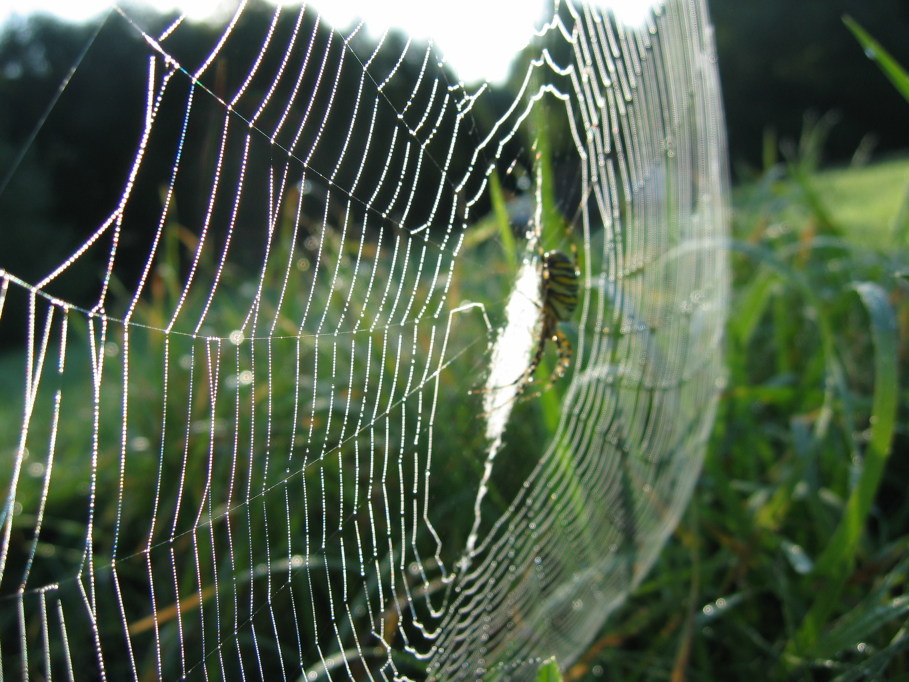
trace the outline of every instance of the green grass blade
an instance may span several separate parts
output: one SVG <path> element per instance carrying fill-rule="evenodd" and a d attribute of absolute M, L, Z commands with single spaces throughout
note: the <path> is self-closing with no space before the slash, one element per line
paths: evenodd
<path fill-rule="evenodd" d="M 778 284 L 779 278 L 777 274 L 768 269 L 760 269 L 748 284 L 743 285 L 736 316 L 729 321 L 729 332 L 742 348 L 746 348 L 751 340 L 765 314 L 775 288 Z"/>
<path fill-rule="evenodd" d="M 815 220 L 819 230 L 822 234 L 842 236 L 843 232 L 834 219 L 828 207 L 825 199 L 815 185 L 813 169 L 805 169 L 803 162 L 790 162 L 789 167 L 790 176 L 800 188 L 804 196 L 804 203 L 810 210 Z"/>
<path fill-rule="evenodd" d="M 538 226 L 540 230 L 541 248 L 545 251 L 555 247 L 565 235 L 565 225 L 558 207 L 554 169 L 552 163 L 553 154 L 548 110 L 545 101 L 540 101 L 535 110 L 534 146 L 535 156 L 534 171 L 537 177 L 537 197 L 542 224 Z"/>
<path fill-rule="evenodd" d="M 905 623 L 886 646 L 874 652 L 863 661 L 861 665 L 855 665 L 847 666 L 844 671 L 830 682 L 864 682 L 868 680 L 877 680 L 888 679 L 892 682 L 909 682 L 909 673 L 897 674 L 892 668 L 895 659 L 904 659 L 907 651 L 909 651 L 909 630 Z"/>
<path fill-rule="evenodd" d="M 814 652 L 818 658 L 832 658 L 844 651 L 851 649 L 870 639 L 875 632 L 886 625 L 904 619 L 909 612 L 909 596 L 901 595 L 883 603 L 873 604 L 867 600 L 844 616 L 833 628 L 819 639 Z"/>
<path fill-rule="evenodd" d="M 535 678 L 536 682 L 562 682 L 563 678 L 556 662 L 555 658 L 550 658 L 541 665 Z"/>
<path fill-rule="evenodd" d="M 853 286 L 869 314 L 872 340 L 874 345 L 874 392 L 870 422 L 871 433 L 864 459 L 864 465 L 857 484 L 850 494 L 841 523 L 818 560 L 815 575 L 827 580 L 795 635 L 787 647 L 787 653 L 794 656 L 814 656 L 821 629 L 826 623 L 853 566 L 868 516 L 883 474 L 894 432 L 898 398 L 898 333 L 895 313 L 883 288 L 871 282 L 859 282 Z"/>
<path fill-rule="evenodd" d="M 822 356 L 826 375 L 824 390 L 825 396 L 823 410 L 826 414 L 831 412 L 834 399 L 838 398 L 843 404 L 848 404 L 850 394 L 846 379 L 844 368 L 836 350 L 836 336 L 833 324 L 823 305 L 819 294 L 808 277 L 796 267 L 789 266 L 767 248 L 746 243 L 739 240 L 732 240 L 731 245 L 732 249 L 745 255 L 764 266 L 781 277 L 784 282 L 795 287 L 801 294 L 816 317 L 817 328 L 820 335 Z M 816 421 L 817 428 L 823 429 L 829 420 L 826 416 Z M 842 416 L 847 422 L 851 421 L 851 412 L 848 408 L 843 410 Z M 853 430 L 849 424 L 849 431 Z"/>
<path fill-rule="evenodd" d="M 843 21 L 864 49 L 867 56 L 874 61 L 904 98 L 909 102 L 909 73 L 875 40 L 856 22 L 850 16 L 844 15 Z"/>
<path fill-rule="evenodd" d="M 818 571 L 822 574 L 836 571 L 836 567 L 851 564 L 887 460 L 894 431 L 898 399 L 898 333 L 895 313 L 883 288 L 871 282 L 861 282 L 853 285 L 870 316 L 872 341 L 874 345 L 874 372 L 875 380 L 871 419 L 871 435 L 865 455 L 864 467 L 858 483 L 851 494 L 844 519 L 819 560 Z"/>
<path fill-rule="evenodd" d="M 497 174 L 491 173 L 489 187 L 491 200 L 498 228 L 498 233 L 505 259 L 509 265 L 512 273 L 516 273 L 518 265 L 516 247 L 509 217 L 506 199 Z"/>

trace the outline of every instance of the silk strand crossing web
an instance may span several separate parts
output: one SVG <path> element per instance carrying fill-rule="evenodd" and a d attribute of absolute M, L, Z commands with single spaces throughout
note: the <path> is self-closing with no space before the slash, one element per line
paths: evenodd
<path fill-rule="evenodd" d="M 103 132 L 65 162 L 77 172 L 57 174 L 49 201 L 67 196 L 66 224 L 29 250 L 40 271 L 0 248 L 0 340 L 3 344 L 0 455 L 5 484 L 0 521 L 0 651 L 3 679 L 531 679 L 549 656 L 565 667 L 584 653 L 611 613 L 643 579 L 692 494 L 723 381 L 722 344 L 728 289 L 725 141 L 712 32 L 703 0 L 664 0 L 633 23 L 602 4 L 562 0 L 547 8 L 504 84 L 464 83 L 436 48 L 391 30 L 376 38 L 362 25 L 332 27 L 311 7 L 242 4 L 215 24 L 114 7 L 86 35 L 20 159 L 7 164 L 0 206 L 5 243 L 31 239 L 37 223 L 18 221 L 44 137 L 64 123 L 77 141 L 92 121 Z M 103 168 L 116 181 L 91 185 Z"/>

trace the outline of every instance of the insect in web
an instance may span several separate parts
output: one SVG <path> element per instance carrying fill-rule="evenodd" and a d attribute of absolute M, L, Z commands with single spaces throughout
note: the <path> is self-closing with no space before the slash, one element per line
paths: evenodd
<path fill-rule="evenodd" d="M 526 238 L 521 264 L 516 266 L 510 294 L 505 303 L 505 324 L 497 331 L 495 339 L 489 347 L 489 369 L 484 388 L 470 392 L 487 394 L 484 400 L 485 414 L 493 416 L 488 423 L 505 424 L 513 402 L 531 400 L 549 390 L 570 368 L 573 355 L 572 344 L 561 327 L 563 323 L 570 321 L 579 303 L 583 265 L 573 241 L 573 228 L 586 205 L 582 199 L 574 220 L 569 221 L 553 203 L 553 210 L 539 212 L 535 207 L 541 200 L 532 200 L 525 224 L 510 221 L 508 234 L 524 234 Z M 551 341 L 556 358 L 554 368 L 544 384 L 539 376 Z M 561 230 L 571 250 L 546 249 L 543 244 L 554 241 Z M 528 395 L 528 387 L 536 382 L 538 390 Z"/>
<path fill-rule="evenodd" d="M 546 387 L 550 386 L 564 375 L 570 365 L 573 351 L 570 341 L 559 327 L 559 323 L 569 320 L 577 306 L 579 295 L 579 273 L 575 260 L 558 250 L 550 250 L 543 254 L 540 297 L 542 321 L 540 335 L 531 363 L 522 375 L 518 394 L 522 393 L 532 381 L 545 353 L 547 342 L 552 341 L 555 345 L 557 353 L 556 366 L 550 377 Z"/>

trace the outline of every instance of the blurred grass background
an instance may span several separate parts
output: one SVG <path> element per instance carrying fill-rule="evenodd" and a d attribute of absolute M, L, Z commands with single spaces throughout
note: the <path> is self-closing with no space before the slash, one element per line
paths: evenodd
<path fill-rule="evenodd" d="M 907 363 L 909 322 L 909 162 L 897 157 L 869 166 L 822 170 L 823 150 L 836 116 L 817 119 L 808 118 L 799 142 L 778 144 L 773 135 L 764 134 L 764 173 L 735 190 L 733 230 L 733 296 L 726 343 L 730 376 L 701 479 L 690 508 L 644 587 L 630 600 L 586 658 L 569 671 L 568 678 L 706 680 L 758 678 L 804 680 L 909 680 L 909 552 L 909 499 L 905 484 L 909 470 L 909 399 Z M 909 105 L 909 73 L 851 17 L 842 19 L 869 57 Z"/>
<path fill-rule="evenodd" d="M 906 214 L 909 207 L 909 159 L 895 158 L 867 166 L 823 170 L 818 166 L 831 119 L 807 122 L 803 138 L 753 182 L 740 185 L 734 192 L 733 252 L 733 294 L 727 338 L 729 377 L 700 483 L 686 515 L 645 584 L 615 617 L 585 658 L 568 671 L 567 679 L 652 680 L 738 680 L 742 679 L 845 680 L 909 679 L 909 597 L 906 592 L 909 563 L 909 459 L 909 399 L 906 364 L 909 323 Z"/>

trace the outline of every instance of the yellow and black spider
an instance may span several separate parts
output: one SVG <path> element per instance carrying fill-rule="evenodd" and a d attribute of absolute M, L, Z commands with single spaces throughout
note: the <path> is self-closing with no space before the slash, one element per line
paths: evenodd
<path fill-rule="evenodd" d="M 580 273 L 574 260 L 561 251 L 551 250 L 543 254 L 540 298 L 542 322 L 540 337 L 533 359 L 524 374 L 520 393 L 530 384 L 542 360 L 547 342 L 551 340 L 555 344 L 558 356 L 556 367 L 549 379 L 549 386 L 564 375 L 570 365 L 573 350 L 570 341 L 559 328 L 559 323 L 569 320 L 577 306 L 579 298 L 579 281 Z"/>

